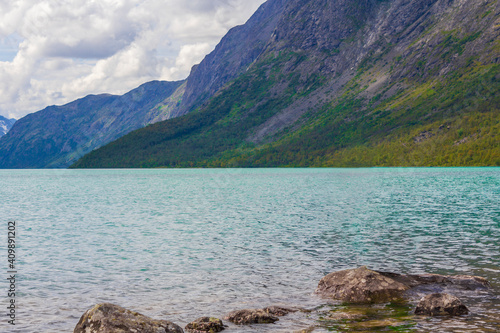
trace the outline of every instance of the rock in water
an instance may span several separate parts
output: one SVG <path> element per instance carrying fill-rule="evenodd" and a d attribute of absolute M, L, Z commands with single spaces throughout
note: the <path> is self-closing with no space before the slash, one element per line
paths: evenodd
<path fill-rule="evenodd" d="M 273 323 L 279 319 L 272 315 L 261 309 L 247 309 L 241 310 L 233 311 L 224 317 L 225 320 L 228 320 L 238 325 L 251 324 L 258 324 Z"/>
<path fill-rule="evenodd" d="M 401 298 L 403 292 L 410 288 L 406 285 L 398 282 L 391 278 L 374 271 L 370 270 L 365 266 L 359 268 L 346 270 L 330 273 L 321 279 L 315 292 L 322 296 L 347 302 L 360 303 L 382 303 Z"/>
<path fill-rule="evenodd" d="M 225 329 L 223 323 L 220 319 L 211 317 L 202 317 L 190 323 L 185 327 L 186 331 L 194 333 L 200 333 L 207 332 L 211 333 L 220 332 Z"/>
<path fill-rule="evenodd" d="M 490 283 L 484 278 L 478 276 L 462 275 L 450 276 L 435 274 L 421 274 L 415 275 L 411 274 L 407 275 L 388 272 L 379 272 L 379 273 L 403 284 L 407 285 L 411 288 L 424 285 L 436 285 L 457 287 L 466 290 L 473 290 L 490 289 Z"/>
<path fill-rule="evenodd" d="M 285 307 L 277 306 L 270 306 L 265 308 L 262 310 L 269 314 L 275 316 L 284 316 L 290 313 L 297 312 L 297 311 L 298 310 Z"/>
<path fill-rule="evenodd" d="M 134 332 L 149 333 L 183 333 L 182 328 L 171 322 L 164 320 L 156 320 L 113 304 L 107 303 L 98 304 L 84 313 L 75 328 L 74 333 L 130 333 Z"/>
<path fill-rule="evenodd" d="M 421 299 L 414 313 L 418 315 L 439 316 L 446 316 L 448 315 L 455 316 L 467 314 L 469 312 L 466 306 L 455 296 L 443 293 L 436 293 L 425 296 Z"/>

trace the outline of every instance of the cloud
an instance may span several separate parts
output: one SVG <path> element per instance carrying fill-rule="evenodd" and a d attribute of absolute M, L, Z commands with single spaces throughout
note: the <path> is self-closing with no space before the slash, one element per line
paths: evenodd
<path fill-rule="evenodd" d="M 14 1 L 0 1 L 0 56 L 0 88 L 0 115 L 18 118 L 52 104 L 63 104 L 91 93 L 107 93 L 122 94 L 149 80 L 176 80 L 185 78 L 193 65 L 202 60 L 204 56 L 212 50 L 223 35 L 233 26 L 244 23 L 264 0 L 64 0 L 18 0 Z"/>

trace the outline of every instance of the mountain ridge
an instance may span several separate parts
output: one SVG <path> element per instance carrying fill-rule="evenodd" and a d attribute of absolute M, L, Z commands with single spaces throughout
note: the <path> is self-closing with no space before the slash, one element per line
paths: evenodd
<path fill-rule="evenodd" d="M 28 115 L 17 121 L 6 136 L 0 138 L 0 168 L 39 168 L 48 167 L 55 168 L 66 167 L 82 156 L 106 143 L 110 142 L 131 131 L 142 127 L 155 120 L 163 120 L 161 107 L 166 95 L 171 95 L 184 81 L 172 82 L 151 81 L 121 96 L 108 94 L 90 95 L 61 106 L 50 106 L 40 111 Z"/>
<path fill-rule="evenodd" d="M 258 57 L 264 50 L 269 37 L 275 29 L 284 7 L 288 0 L 269 0 L 260 6 L 245 24 L 231 28 L 217 45 L 215 49 L 204 58 L 199 64 L 194 66 L 187 80 L 186 89 L 180 107 L 176 111 L 175 116 L 183 115 L 200 105 L 214 95 L 220 88 L 246 70 Z"/>
<path fill-rule="evenodd" d="M 297 166 L 361 166 L 500 165 L 499 118 L 499 35 L 500 31 L 499 6 L 498 1 L 409 0 L 361 1 L 290 0 L 283 9 L 276 28 L 270 36 L 265 49 L 247 70 L 224 86 L 198 109 L 181 117 L 153 125 L 132 133 L 88 155 L 72 167 L 214 167 Z"/>
<path fill-rule="evenodd" d="M 140 110 L 140 119 L 134 119 L 122 112 L 121 123 L 114 127 L 121 127 L 120 131 L 113 130 L 108 133 L 102 133 L 95 131 L 86 134 L 86 139 L 71 137 L 71 133 L 88 132 L 88 127 L 92 127 L 93 119 L 89 119 L 85 122 L 80 121 L 87 109 L 101 108 L 99 102 L 93 106 L 88 105 L 80 110 L 82 114 L 75 114 L 59 121 L 59 128 L 71 128 L 64 139 L 60 138 L 60 130 L 52 125 L 49 115 L 54 106 L 40 110 L 35 118 L 28 116 L 21 119 L 19 126 L 30 127 L 29 131 L 21 131 L 15 128 L 13 132 L 0 140 L 0 168 L 43 168 L 66 167 L 84 154 L 119 137 L 130 131 L 146 125 L 185 114 L 199 106 L 209 99 L 224 85 L 246 70 L 262 51 L 266 34 L 270 34 L 275 29 L 276 19 L 287 0 L 270 0 L 259 7 L 246 24 L 232 28 L 222 39 L 213 52 L 206 56 L 198 65 L 194 66 L 188 78 L 178 85 L 174 91 L 166 89 L 161 97 L 157 94 L 146 98 L 152 98 L 156 104 L 149 110 Z M 52 132 L 40 131 L 41 128 L 52 128 Z M 44 121 L 39 121 L 40 114 L 46 114 Z M 59 147 L 61 139 L 68 142 Z M 149 112 L 148 116 L 142 115 L 143 111 Z M 134 114 L 130 108 L 122 108 Z M 32 120 L 34 124 L 28 125 Z"/>

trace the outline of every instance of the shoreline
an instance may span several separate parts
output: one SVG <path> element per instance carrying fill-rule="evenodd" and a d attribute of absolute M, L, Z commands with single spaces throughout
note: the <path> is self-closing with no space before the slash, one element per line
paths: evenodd
<path fill-rule="evenodd" d="M 235 310 L 224 316 L 223 321 L 214 317 L 201 317 L 185 326 L 185 331 L 194 333 L 209 332 L 219 332 L 226 329 L 230 332 L 239 332 L 246 324 L 249 332 L 257 326 L 265 331 L 264 326 L 279 321 L 285 322 L 291 319 L 294 323 L 302 317 L 316 317 L 317 324 L 293 331 L 297 333 L 316 332 L 342 327 L 357 330 L 356 326 L 368 329 L 379 329 L 383 326 L 390 328 L 401 328 L 416 329 L 421 319 L 429 316 L 438 319 L 448 320 L 453 317 L 470 320 L 474 318 L 474 314 L 453 295 L 434 292 L 455 290 L 465 300 L 470 293 L 484 292 L 486 296 L 494 292 L 486 279 L 475 276 L 446 276 L 434 274 L 414 275 L 405 275 L 387 272 L 371 271 L 364 266 L 359 268 L 336 272 L 327 275 L 319 283 L 316 292 L 326 303 L 312 309 L 283 305 L 274 305 L 259 309 Z M 163 322 L 127 310 L 112 304 L 98 304 L 83 314 L 74 332 L 103 333 L 107 330 L 85 331 L 93 323 L 92 319 L 101 308 L 106 308 L 105 313 L 119 313 L 110 315 L 110 322 L 131 321 L 121 317 L 123 313 L 140 317 L 144 321 L 148 323 L 142 325 L 167 325 Z M 444 303 L 451 299 L 459 303 L 442 313 L 423 310 L 425 300 L 430 296 L 437 297 L 441 295 L 448 297 Z M 181 327 L 168 321 L 172 328 L 165 332 L 183 332 Z M 110 324 L 100 314 L 100 327 Z M 440 306 L 431 305 L 435 309 L 442 310 Z M 414 304 L 419 300 L 415 311 Z M 395 290 L 392 284 L 398 285 Z"/>

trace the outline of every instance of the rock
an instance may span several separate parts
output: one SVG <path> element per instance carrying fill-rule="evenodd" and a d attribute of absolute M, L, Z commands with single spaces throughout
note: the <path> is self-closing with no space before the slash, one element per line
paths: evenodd
<path fill-rule="evenodd" d="M 455 276 L 446 276 L 447 280 L 446 282 L 452 285 L 459 286 L 465 289 L 469 290 L 486 289 L 490 288 L 490 285 L 487 279 L 480 277 L 476 276 L 462 275 L 457 275 Z"/>
<path fill-rule="evenodd" d="M 190 323 L 185 327 L 186 331 L 194 333 L 200 333 L 207 332 L 211 333 L 220 332 L 225 328 L 222 321 L 220 319 L 211 317 L 202 317 Z"/>
<path fill-rule="evenodd" d="M 328 320 L 345 321 L 351 321 L 355 320 L 356 321 L 360 321 L 369 318 L 368 314 L 367 316 L 367 311 L 359 310 L 361 309 L 345 309 L 342 311 L 334 311 L 327 314 L 326 317 Z"/>
<path fill-rule="evenodd" d="M 246 309 L 242 310 L 239 310 L 231 312 L 223 318 L 226 320 L 228 320 L 238 325 L 251 324 L 259 323 L 257 324 L 273 323 L 278 320 L 278 318 L 270 314 L 262 309 Z"/>
<path fill-rule="evenodd" d="M 130 332 L 153 333 L 183 333 L 182 328 L 171 322 L 164 320 L 156 320 L 113 304 L 107 303 L 98 304 L 84 313 L 80 319 L 74 330 L 74 333 L 126 333 Z"/>
<path fill-rule="evenodd" d="M 293 312 L 297 312 L 297 310 L 289 308 L 278 306 L 271 306 L 263 309 L 263 311 L 264 311 L 269 314 L 275 316 L 283 316 Z"/>
<path fill-rule="evenodd" d="M 406 285 L 391 278 L 374 271 L 370 270 L 365 266 L 363 267 L 330 273 L 321 279 L 315 292 L 322 296 L 347 302 L 360 303 L 382 303 L 401 298 L 403 292 L 410 288 Z"/>
<path fill-rule="evenodd" d="M 484 278 L 476 276 L 462 275 L 450 276 L 435 274 L 406 275 L 387 272 L 377 272 L 383 275 L 408 286 L 412 288 L 423 285 L 430 285 L 432 284 L 444 286 L 456 286 L 463 289 L 469 290 L 488 289 L 490 286 L 489 282 Z"/>
<path fill-rule="evenodd" d="M 434 293 L 426 296 L 422 298 L 418 304 L 414 314 L 420 315 L 437 316 L 442 316 L 446 315 L 455 316 L 467 314 L 468 310 L 466 306 L 456 297 L 449 294 L 438 293 Z"/>

